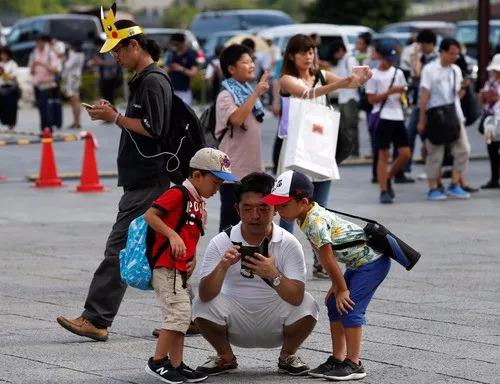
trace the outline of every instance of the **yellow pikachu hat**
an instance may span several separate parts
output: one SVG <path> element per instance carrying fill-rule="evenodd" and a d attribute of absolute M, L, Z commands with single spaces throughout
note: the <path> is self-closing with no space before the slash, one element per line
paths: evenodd
<path fill-rule="evenodd" d="M 99 53 L 105 53 L 111 51 L 121 40 L 135 35 L 142 34 L 143 32 L 142 28 L 130 20 L 120 20 L 115 22 L 116 14 L 116 3 L 113 4 L 107 13 L 106 17 L 104 17 L 104 12 L 101 6 L 101 22 L 106 36 L 106 40 Z"/>

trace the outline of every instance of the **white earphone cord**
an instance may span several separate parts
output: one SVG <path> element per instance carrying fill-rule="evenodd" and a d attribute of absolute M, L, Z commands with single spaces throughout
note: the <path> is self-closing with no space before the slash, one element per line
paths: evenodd
<path fill-rule="evenodd" d="M 169 159 L 166 163 L 166 168 L 167 172 L 173 172 L 177 170 L 180 166 L 180 160 L 178 156 L 177 156 L 182 146 L 183 141 L 185 140 L 186 136 L 183 136 L 180 141 L 180 143 L 175 153 L 169 152 L 167 151 L 152 155 L 147 155 L 143 154 L 139 148 L 137 143 L 128 129 L 122 128 L 127 132 L 135 146 L 139 154 L 143 157 L 149 159 L 154 158 L 165 155 L 170 155 Z M 177 163 L 176 167 L 172 169 L 169 168 L 169 163 L 174 159 Z M 186 131 L 189 127 L 189 124 L 186 125 Z"/>

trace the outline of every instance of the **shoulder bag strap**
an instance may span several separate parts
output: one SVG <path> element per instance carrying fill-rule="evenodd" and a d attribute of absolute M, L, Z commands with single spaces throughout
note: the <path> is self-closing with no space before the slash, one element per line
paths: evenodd
<path fill-rule="evenodd" d="M 320 81 L 322 86 L 326 85 L 327 83 L 325 78 L 321 70 L 319 70 L 316 76 Z M 326 102 L 326 104 L 328 107 L 333 109 L 333 106 L 328 96 L 328 94 L 325 94 Z M 318 82 L 316 80 L 313 86 Z"/>
<path fill-rule="evenodd" d="M 388 89 L 390 89 L 393 85 L 394 84 L 398 69 L 398 68 L 394 66 L 395 70 L 394 74 L 392 78 L 389 86 Z M 387 101 L 389 96 L 382 102 L 382 103 L 379 111 L 377 112 L 381 113 Z"/>

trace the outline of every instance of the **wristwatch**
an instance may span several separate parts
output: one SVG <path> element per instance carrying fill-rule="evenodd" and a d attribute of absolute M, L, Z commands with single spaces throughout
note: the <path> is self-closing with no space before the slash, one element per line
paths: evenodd
<path fill-rule="evenodd" d="M 272 283 L 273 287 L 276 287 L 280 285 L 281 281 L 281 280 L 283 276 L 280 272 L 278 275 L 278 276 L 272 279 Z"/>

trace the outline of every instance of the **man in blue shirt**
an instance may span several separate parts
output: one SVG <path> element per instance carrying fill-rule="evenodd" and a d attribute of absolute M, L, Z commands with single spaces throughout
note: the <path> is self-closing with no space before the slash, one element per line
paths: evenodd
<path fill-rule="evenodd" d="M 198 72 L 198 69 L 196 59 L 196 52 L 189 48 L 186 43 L 186 38 L 184 34 L 180 33 L 172 34 L 169 44 L 171 49 L 166 53 L 164 58 L 165 68 L 171 78 L 174 89 L 174 93 L 183 100 L 186 104 L 191 105 L 192 103 L 192 93 L 190 89 L 190 79 L 196 76 Z"/>

